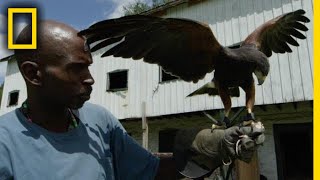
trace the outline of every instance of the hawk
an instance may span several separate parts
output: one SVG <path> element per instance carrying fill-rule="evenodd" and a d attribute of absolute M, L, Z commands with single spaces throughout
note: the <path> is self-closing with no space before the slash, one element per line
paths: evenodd
<path fill-rule="evenodd" d="M 88 28 L 79 32 L 79 35 L 85 36 L 88 44 L 96 43 L 90 50 L 93 52 L 110 45 L 115 44 L 114 46 L 104 51 L 101 57 L 110 56 L 126 58 L 131 58 L 135 60 L 143 59 L 146 63 L 154 63 L 160 65 L 165 71 L 177 76 L 183 80 L 196 83 L 206 75 L 214 70 L 214 75 L 213 80 L 188 96 L 207 93 L 220 95 L 222 101 L 224 106 L 224 116 L 223 121 L 227 126 L 230 122 L 228 117 L 232 106 L 231 101 L 231 95 L 238 95 L 239 87 L 243 89 L 246 95 L 247 120 L 254 120 L 253 111 L 255 96 L 255 87 L 253 73 L 257 78 L 258 84 L 262 85 L 270 69 L 268 59 L 273 53 L 280 53 L 293 52 L 288 44 L 295 46 L 300 46 L 295 38 L 302 39 L 306 39 L 305 35 L 300 32 L 309 30 L 304 24 L 311 21 L 304 14 L 304 10 L 300 9 L 293 12 L 287 13 L 279 16 L 266 22 L 253 31 L 241 44 L 239 48 L 232 49 L 221 45 L 217 40 L 209 26 L 203 23 L 188 19 L 176 18 L 165 18 L 142 15 L 134 15 L 113 19 L 106 20 L 95 23 Z"/>

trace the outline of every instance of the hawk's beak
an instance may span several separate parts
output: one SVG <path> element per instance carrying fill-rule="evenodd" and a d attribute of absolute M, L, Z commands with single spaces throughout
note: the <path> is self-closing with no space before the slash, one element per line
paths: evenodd
<path fill-rule="evenodd" d="M 254 70 L 254 73 L 256 76 L 258 80 L 258 85 L 262 85 L 264 82 L 267 76 L 263 75 L 261 71 L 256 70 L 255 72 Z"/>
<path fill-rule="evenodd" d="M 258 85 L 262 85 L 264 82 L 267 76 L 263 76 L 259 78 L 258 76 Z"/>

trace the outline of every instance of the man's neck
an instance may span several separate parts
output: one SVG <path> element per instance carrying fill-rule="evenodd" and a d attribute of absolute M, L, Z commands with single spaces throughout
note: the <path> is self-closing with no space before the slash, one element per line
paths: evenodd
<path fill-rule="evenodd" d="M 68 127 L 70 123 L 70 113 L 67 107 L 66 107 L 59 105 L 54 105 L 47 102 L 43 102 L 42 100 L 27 99 L 28 110 L 29 109 L 28 115 L 32 122 L 37 124 L 42 127 L 50 131 L 59 133 L 66 132 L 68 131 Z"/>

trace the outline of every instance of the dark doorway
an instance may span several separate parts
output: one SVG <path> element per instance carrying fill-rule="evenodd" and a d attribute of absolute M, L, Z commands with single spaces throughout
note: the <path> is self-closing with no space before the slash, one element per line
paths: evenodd
<path fill-rule="evenodd" d="M 174 141 L 176 133 L 177 133 L 178 129 L 170 128 L 168 129 L 167 129 L 159 131 L 159 152 L 173 152 Z"/>
<path fill-rule="evenodd" d="M 276 155 L 278 176 L 279 180 L 309 180 L 313 179 L 313 132 L 312 123 L 301 123 L 297 124 L 274 124 L 273 128 L 274 130 L 274 135 Z"/>

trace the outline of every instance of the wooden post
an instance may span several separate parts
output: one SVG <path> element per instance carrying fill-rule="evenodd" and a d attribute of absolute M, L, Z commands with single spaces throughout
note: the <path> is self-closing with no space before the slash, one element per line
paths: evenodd
<path fill-rule="evenodd" d="M 254 154 L 252 159 L 250 163 L 249 164 L 242 161 L 238 160 L 235 161 L 236 173 L 237 180 L 259 180 L 260 178 L 259 163 L 257 154 L 257 150 Z"/>
<path fill-rule="evenodd" d="M 148 150 L 148 125 L 146 115 L 146 102 L 144 101 L 143 100 L 141 109 L 142 111 L 142 146 L 146 149 Z"/>

